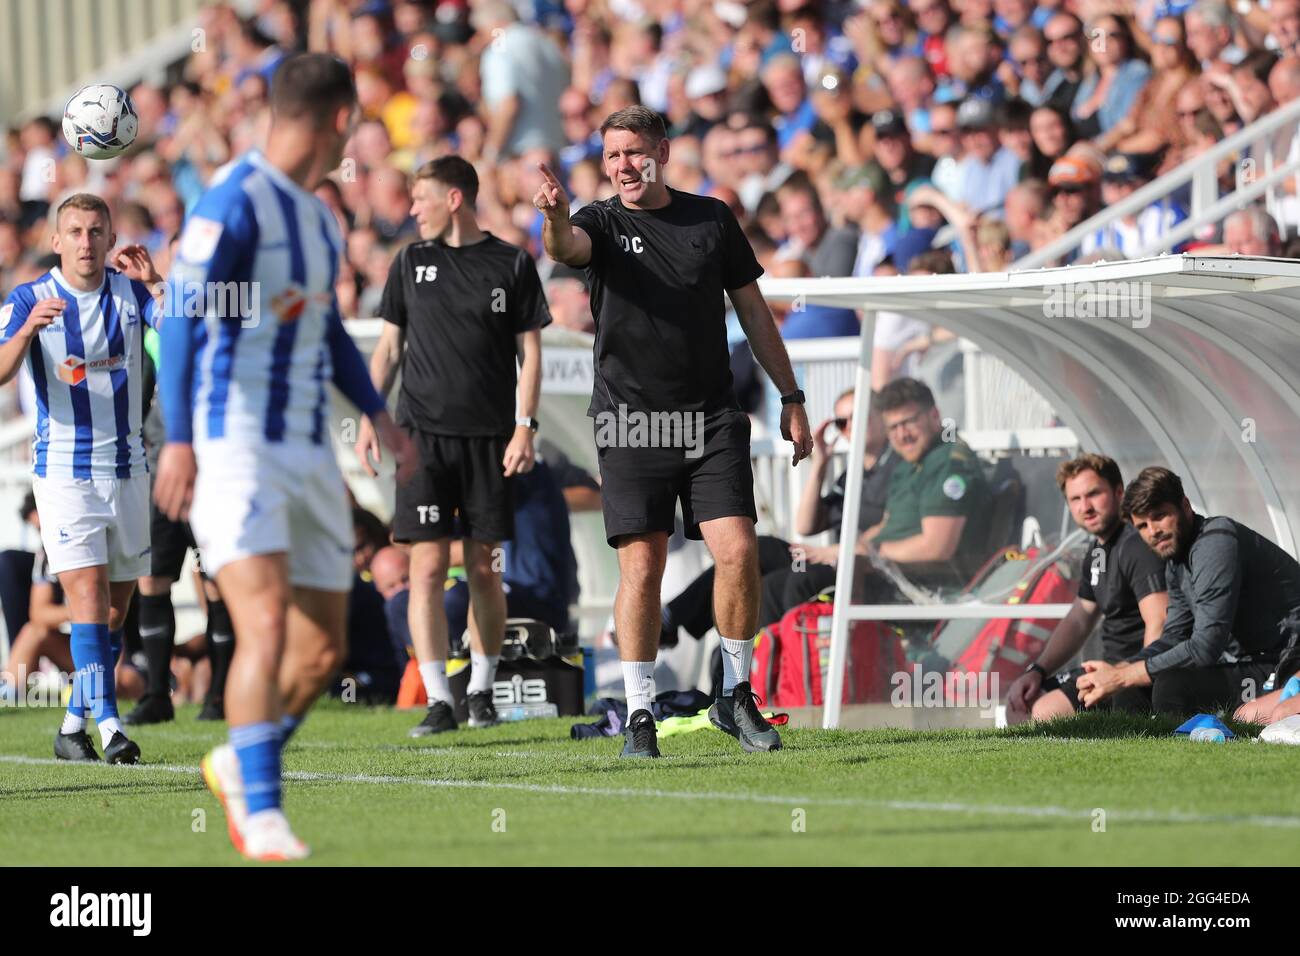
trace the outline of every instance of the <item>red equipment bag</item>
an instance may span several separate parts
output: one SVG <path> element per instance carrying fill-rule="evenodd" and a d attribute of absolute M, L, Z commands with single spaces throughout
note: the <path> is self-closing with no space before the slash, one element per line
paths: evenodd
<path fill-rule="evenodd" d="M 972 673 L 997 674 L 999 697 L 1004 696 L 1011 684 L 1039 654 L 1058 622 L 1050 618 L 1022 618 L 1018 619 L 954 620 L 939 623 L 932 640 L 935 650 L 950 662 L 945 681 L 945 699 L 950 702 L 966 690 L 961 675 Z M 1076 598 L 1079 583 L 1076 576 L 1081 554 L 1074 548 L 1045 564 L 1041 561 L 1039 549 L 1033 547 L 1024 552 L 1008 547 L 996 553 L 976 575 L 966 590 L 983 601 L 1010 604 L 1069 604 Z"/>
<path fill-rule="evenodd" d="M 833 604 L 829 598 L 819 598 L 793 608 L 784 615 L 779 624 L 764 630 L 778 634 L 772 653 L 777 657 L 777 681 L 771 705 L 781 707 L 820 706 L 824 703 L 823 690 L 830 661 L 831 627 Z M 842 704 L 889 701 L 893 675 L 906 671 L 906 660 L 899 631 L 883 622 L 860 621 L 851 623 Z"/>

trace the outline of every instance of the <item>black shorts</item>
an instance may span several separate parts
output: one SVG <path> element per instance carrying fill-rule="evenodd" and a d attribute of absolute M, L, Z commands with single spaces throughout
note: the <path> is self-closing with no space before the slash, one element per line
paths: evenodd
<path fill-rule="evenodd" d="M 700 523 L 724 517 L 743 516 L 757 523 L 750 455 L 750 423 L 747 415 L 737 410 L 724 410 L 705 417 L 702 443 L 694 431 L 689 442 L 679 437 L 676 447 L 631 447 L 635 431 L 629 427 L 624 433 L 628 442 L 610 441 L 612 430 L 598 416 L 593 422 L 596 436 L 606 536 L 611 545 L 622 535 L 660 531 L 673 533 L 677 501 L 681 500 L 686 537 L 701 541 Z M 678 428 L 676 435 L 685 436 L 687 431 Z"/>
<path fill-rule="evenodd" d="M 1094 711 L 1107 710 L 1117 710 L 1132 713 L 1151 713 L 1151 686 L 1127 688 L 1107 697 L 1090 709 Z M 1087 672 L 1081 667 L 1067 670 L 1045 679 L 1040 687 L 1043 695 L 1057 689 L 1065 694 L 1075 712 L 1084 711 L 1076 684 L 1079 677 Z"/>
<path fill-rule="evenodd" d="M 179 580 L 183 568 L 186 551 L 192 548 L 198 550 L 188 522 L 174 521 L 159 511 L 156 504 L 151 504 L 151 533 L 150 574 L 154 577 L 165 577 L 174 581 Z"/>
<path fill-rule="evenodd" d="M 438 435 L 416 431 L 414 437 L 421 459 L 416 473 L 408 483 L 397 485 L 393 521 L 393 539 L 402 543 L 428 541 L 459 536 L 490 543 L 510 540 L 513 536 L 513 480 L 504 476 L 502 462 L 510 439 L 503 437 L 477 437 Z"/>

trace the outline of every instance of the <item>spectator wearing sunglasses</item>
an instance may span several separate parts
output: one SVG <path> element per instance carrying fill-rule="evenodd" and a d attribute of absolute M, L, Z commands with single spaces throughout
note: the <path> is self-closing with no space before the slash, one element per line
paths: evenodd
<path fill-rule="evenodd" d="M 1043 88 L 1043 104 L 1066 109 L 1072 104 L 1084 77 L 1085 57 L 1085 46 L 1081 21 L 1071 13 L 1061 12 L 1050 18 L 1043 29 L 1047 56 L 1052 68 Z"/>
<path fill-rule="evenodd" d="M 1054 70 L 1048 57 L 1046 43 L 1041 32 L 1030 24 L 1019 28 L 1011 36 L 1009 43 L 1009 58 L 1013 71 L 1017 95 L 1032 107 L 1042 106 L 1047 100 L 1046 83 Z"/>

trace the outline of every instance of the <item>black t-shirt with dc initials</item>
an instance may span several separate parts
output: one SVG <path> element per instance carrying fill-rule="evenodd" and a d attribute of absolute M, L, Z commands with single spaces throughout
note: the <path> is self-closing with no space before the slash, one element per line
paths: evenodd
<path fill-rule="evenodd" d="M 570 217 L 573 225 L 582 228 L 592 240 L 592 257 L 586 268 L 596 329 L 594 387 L 589 416 L 626 406 L 630 412 L 708 412 L 738 407 L 733 393 L 726 333 L 724 292 L 746 286 L 764 273 L 731 210 L 719 200 L 669 188 L 670 204 L 654 210 L 629 209 L 616 196 L 583 206 Z"/>
<path fill-rule="evenodd" d="M 426 433 L 463 436 L 507 436 L 513 431 L 516 408 L 517 360 L 516 334 L 549 325 L 551 317 L 534 261 L 525 250 L 487 233 L 483 241 L 455 248 L 435 239 L 404 246 L 392 263 L 381 301 L 380 316 L 406 330 L 397 421 Z"/>

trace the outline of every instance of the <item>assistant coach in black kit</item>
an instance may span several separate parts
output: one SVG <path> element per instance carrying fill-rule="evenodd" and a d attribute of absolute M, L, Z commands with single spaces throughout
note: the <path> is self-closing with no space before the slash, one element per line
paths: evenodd
<path fill-rule="evenodd" d="M 402 249 L 394 259 L 379 308 L 385 324 L 369 368 L 376 388 L 386 397 L 400 367 L 402 378 L 396 421 L 413 433 L 422 460 L 414 478 L 396 488 L 393 540 L 410 544 L 409 628 L 430 705 L 425 718 L 410 734 L 415 737 L 457 728 L 446 670 L 449 645 L 443 592 L 449 566 L 462 562 L 468 579 L 471 607 L 471 673 L 467 699 L 471 728 L 496 723 L 491 687 L 504 638 L 506 607 L 500 568 L 493 556 L 500 542 L 514 537 L 512 476 L 532 468 L 541 364 L 540 329 L 551 320 L 534 261 L 526 251 L 479 229 L 474 213 L 479 180 L 472 165 L 459 156 L 444 156 L 417 170 L 412 207 L 423 239 Z M 369 427 L 364 425 L 357 452 L 370 472 L 379 447 Z M 459 534 L 462 556 L 453 560 L 452 535 Z"/>
<path fill-rule="evenodd" d="M 610 115 L 602 125 L 603 163 L 617 195 L 582 207 L 570 220 L 566 191 L 548 167 L 533 203 L 546 216 L 542 235 L 547 253 L 555 260 L 586 269 L 596 326 L 594 385 L 591 406 L 601 476 L 606 534 L 618 553 L 621 578 L 614 612 L 629 712 L 623 756 L 659 756 L 650 705 L 654 695 L 653 671 L 661 625 L 661 581 L 678 498 L 685 518 L 687 536 L 705 540 L 715 560 L 714 616 L 722 641 L 724 672 L 721 696 L 709 711 L 713 725 L 737 738 L 747 752 L 779 749 L 781 739 L 759 712 L 749 685 L 750 658 L 758 611 L 759 580 L 748 419 L 734 398 L 726 338 L 724 293 L 729 296 L 756 357 L 782 394 L 782 435 L 794 443 L 793 465 L 811 453 L 811 432 L 785 347 L 756 281 L 763 272 L 730 209 L 721 201 L 672 189 L 664 180 L 670 146 L 659 114 L 637 105 Z"/>

